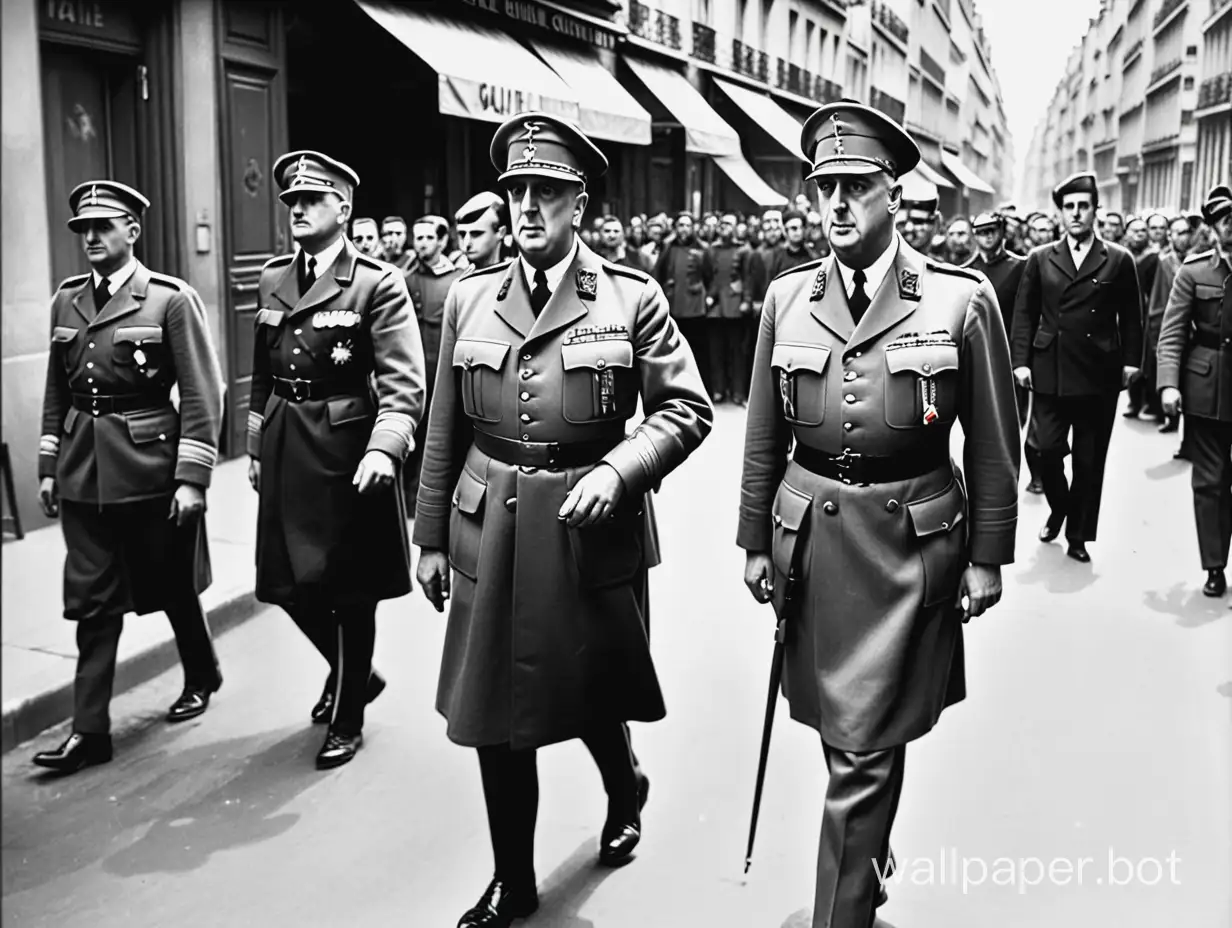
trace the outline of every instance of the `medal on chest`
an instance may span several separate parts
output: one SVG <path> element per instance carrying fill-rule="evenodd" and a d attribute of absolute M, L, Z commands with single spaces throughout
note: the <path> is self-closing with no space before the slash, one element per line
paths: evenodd
<path fill-rule="evenodd" d="M 330 357 L 333 363 L 337 366 L 344 366 L 352 362 L 354 350 L 352 341 L 349 339 L 343 339 L 338 342 L 331 348 Z"/>
<path fill-rule="evenodd" d="M 933 377 L 920 378 L 920 385 L 923 410 L 923 424 L 927 426 L 936 421 L 939 416 L 935 405 L 936 395 L 936 384 Z"/>

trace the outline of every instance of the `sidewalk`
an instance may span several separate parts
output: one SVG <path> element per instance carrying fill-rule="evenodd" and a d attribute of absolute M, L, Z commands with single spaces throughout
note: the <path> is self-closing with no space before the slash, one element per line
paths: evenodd
<path fill-rule="evenodd" d="M 62 573 L 65 549 L 61 529 L 56 525 L 28 533 L 23 540 L 5 539 L 0 555 L 2 569 L 0 695 L 3 715 L 1 753 L 45 730 L 72 715 L 72 688 L 76 662 L 75 623 L 62 619 Z M 203 604 L 215 637 L 252 617 L 262 607 L 253 599 L 257 495 L 248 487 L 247 457 L 221 463 L 215 472 L 207 498 L 207 523 L 214 583 L 203 595 Z M 160 612 L 146 616 L 127 616 L 120 644 L 115 689 L 117 695 L 179 664 L 170 625 Z"/>

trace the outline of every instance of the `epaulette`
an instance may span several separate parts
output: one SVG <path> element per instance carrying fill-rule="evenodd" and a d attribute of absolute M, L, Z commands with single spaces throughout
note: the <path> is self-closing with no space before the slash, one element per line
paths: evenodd
<path fill-rule="evenodd" d="M 506 259 L 493 265 L 482 268 L 475 268 L 474 266 L 459 280 L 467 280 L 490 274 L 506 271 L 514 259 Z"/>
<path fill-rule="evenodd" d="M 91 274 L 87 273 L 69 277 L 62 281 L 57 289 L 62 290 L 71 287 L 78 286 L 85 283 L 90 278 Z"/>
<path fill-rule="evenodd" d="M 156 272 L 150 271 L 150 281 L 164 286 L 178 292 L 186 285 L 184 281 L 174 277 Z"/>
<path fill-rule="evenodd" d="M 603 263 L 604 268 L 609 272 L 616 275 L 629 278 L 644 284 L 649 282 L 650 275 L 642 271 L 623 265 L 616 264 L 605 260 Z"/>
<path fill-rule="evenodd" d="M 1186 257 L 1183 262 L 1185 264 L 1193 263 L 1198 261 L 1209 260 L 1215 253 L 1214 249 L 1209 249 L 1209 250 Z"/>
<path fill-rule="evenodd" d="M 360 264 L 379 271 L 390 270 L 398 270 L 395 266 L 371 257 L 362 253 L 356 252 L 356 263 Z"/>
<path fill-rule="evenodd" d="M 295 256 L 293 253 L 276 256 L 267 261 L 262 267 L 262 271 L 273 268 L 277 268 L 290 263 L 294 260 Z"/>
<path fill-rule="evenodd" d="M 975 271 L 948 264 L 935 262 L 931 260 L 926 260 L 926 267 L 930 270 L 941 273 L 959 277 L 965 278 L 977 283 L 982 282 L 985 278 Z"/>
<path fill-rule="evenodd" d="M 825 258 L 820 258 L 810 262 L 785 270 L 776 275 L 772 280 L 776 280 L 794 273 L 812 269 L 819 267 L 825 260 Z"/>

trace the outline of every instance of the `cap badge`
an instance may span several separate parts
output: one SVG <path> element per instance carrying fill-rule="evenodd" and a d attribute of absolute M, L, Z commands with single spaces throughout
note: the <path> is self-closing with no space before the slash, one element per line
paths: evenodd
<path fill-rule="evenodd" d="M 299 183 L 305 179 L 304 176 L 308 173 L 309 169 L 306 156 L 302 156 L 296 164 L 295 173 L 292 181 L 293 185 Z"/>
<path fill-rule="evenodd" d="M 90 189 L 89 198 L 89 205 L 96 206 L 98 202 L 97 189 L 97 185 L 92 185 Z"/>
<path fill-rule="evenodd" d="M 814 280 L 809 300 L 812 302 L 820 301 L 824 296 L 827 283 L 827 276 L 825 268 L 820 268 Z"/>
<path fill-rule="evenodd" d="M 577 290 L 579 297 L 593 300 L 597 294 L 597 273 L 594 269 L 579 268 L 576 273 Z"/>
<path fill-rule="evenodd" d="M 524 161 L 529 162 L 534 159 L 536 151 L 536 147 L 534 143 L 534 138 L 535 134 L 542 129 L 542 124 L 532 121 L 526 123 L 526 133 L 524 140 L 527 144 L 523 151 Z"/>
<path fill-rule="evenodd" d="M 841 125 L 837 113 L 831 115 L 834 128 L 835 154 L 840 155 L 844 155 L 845 151 L 842 138 L 840 132 Z"/>

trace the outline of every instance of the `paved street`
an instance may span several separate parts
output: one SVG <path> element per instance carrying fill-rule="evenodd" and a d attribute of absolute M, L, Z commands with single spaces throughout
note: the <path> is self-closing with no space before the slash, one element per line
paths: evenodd
<path fill-rule="evenodd" d="M 1062 546 L 1034 540 L 1045 513 L 1042 499 L 1026 495 L 1020 518 L 1019 562 L 1007 571 L 1005 601 L 968 628 L 968 701 L 947 711 L 935 732 L 908 750 L 907 779 L 893 842 L 903 875 L 881 915 L 896 928 L 1159 928 L 1227 928 L 1232 804 L 1232 611 L 1201 596 L 1186 465 L 1171 461 L 1177 438 L 1117 420 L 1101 527 L 1091 566 L 1067 561 Z M 31 753 L 59 742 L 61 729 L 3 757 L 3 922 L 24 928 L 343 925 L 451 928 L 490 877 L 490 854 L 475 754 L 450 744 L 432 707 L 444 623 L 417 593 L 380 611 L 377 661 L 391 685 L 370 711 L 366 746 L 354 763 L 333 773 L 312 768 L 324 730 L 306 722 L 325 672 L 283 613 L 267 612 L 220 639 L 226 685 L 204 718 L 170 730 L 160 720 L 181 685 L 177 670 L 116 699 L 117 759 L 66 780 L 41 779 L 27 763 Z M 742 867 L 771 639 L 770 612 L 755 605 L 740 583 L 743 555 L 733 544 L 744 416 L 723 406 L 713 436 L 657 497 L 666 562 L 653 573 L 653 645 L 670 712 L 664 723 L 634 727 L 635 745 L 653 782 L 638 859 L 614 873 L 593 866 L 605 804 L 597 772 L 579 743 L 552 747 L 539 755 L 542 795 L 536 854 L 543 906 L 527 928 L 780 928 L 810 905 L 824 769 L 816 736 L 780 711 L 754 867 L 746 878 Z M 1027 858 L 1066 860 L 1038 885 L 992 885 L 1042 876 Z M 1110 886 L 1108 854 L 1125 859 L 1110 875 L 1133 884 Z M 961 886 L 963 857 L 971 881 L 988 867 L 983 885 Z"/>

